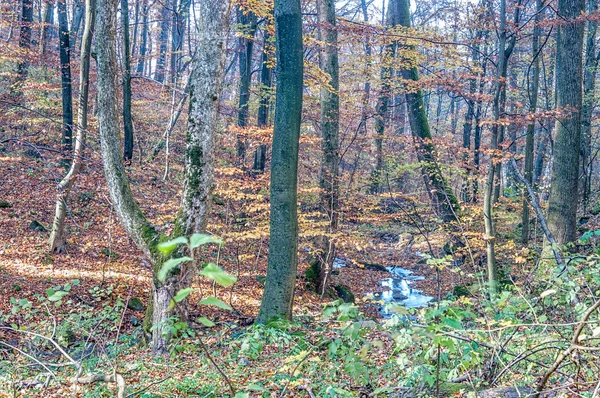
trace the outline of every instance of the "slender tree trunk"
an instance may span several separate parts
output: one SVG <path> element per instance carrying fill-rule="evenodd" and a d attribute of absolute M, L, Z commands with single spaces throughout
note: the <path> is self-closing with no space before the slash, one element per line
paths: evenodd
<path fill-rule="evenodd" d="M 528 76 L 528 89 L 530 102 L 529 109 L 530 113 L 535 113 L 537 109 L 540 68 L 540 59 L 541 55 L 539 45 L 539 41 L 541 34 L 541 30 L 540 23 L 544 5 L 542 0 L 536 0 L 536 14 L 534 24 L 532 42 L 533 70 L 530 80 Z M 533 187 L 533 169 L 534 147 L 534 136 L 536 123 L 534 119 L 527 127 L 525 149 L 524 179 Z M 522 228 L 522 242 L 525 246 L 528 242 L 529 236 L 530 212 L 528 194 L 525 187 L 523 193 Z"/>
<path fill-rule="evenodd" d="M 582 78 L 582 52 L 584 27 L 583 22 L 575 20 L 584 12 L 585 0 L 559 0 L 558 7 L 558 15 L 567 22 L 560 26 L 557 41 L 556 77 L 557 85 L 557 108 L 568 109 L 569 114 L 565 119 L 557 120 L 554 141 L 553 154 L 554 158 L 551 175 L 551 188 L 548 206 L 548 226 L 558 243 L 563 244 L 575 241 L 577 232 L 577 201 L 573 197 L 578 191 L 580 142 L 581 136 Z"/>
<path fill-rule="evenodd" d="M 237 19 L 238 23 L 241 27 L 242 36 L 238 40 L 239 56 L 238 54 L 240 79 L 239 84 L 238 119 L 237 123 L 238 127 L 243 128 L 247 127 L 248 123 L 249 113 L 248 104 L 249 106 L 251 79 L 253 46 L 257 20 L 256 15 L 250 11 L 246 10 L 240 4 L 237 8 Z M 246 144 L 242 137 L 238 135 L 237 144 L 237 154 L 242 166 L 244 163 L 246 148 Z"/>
<path fill-rule="evenodd" d="M 421 166 L 422 174 L 427 186 L 431 187 L 430 192 L 434 206 L 442 219 L 447 222 L 457 220 L 457 214 L 459 210 L 459 203 L 443 175 L 436 160 L 435 148 L 432 142 L 432 138 L 427 117 L 425 113 L 422 90 L 411 90 L 406 93 L 406 100 L 410 125 L 415 144 L 416 153 Z M 409 28 L 411 27 L 409 2 L 405 0 L 397 0 L 390 3 L 389 8 L 397 7 L 399 25 Z M 419 77 L 416 65 L 402 70 L 402 77 L 408 81 L 418 82 Z"/>
<path fill-rule="evenodd" d="M 81 24 L 84 14 L 84 3 L 80 0 L 75 0 L 75 3 L 73 11 L 71 30 L 69 35 L 70 41 L 69 45 L 72 52 L 75 48 L 80 29 Z"/>
<path fill-rule="evenodd" d="M 592 161 L 591 154 L 591 140 L 592 136 L 591 127 L 591 123 L 593 111 L 595 104 L 595 85 L 596 71 L 598 64 L 598 59 L 600 56 L 600 52 L 596 53 L 595 39 L 598 26 L 598 22 L 591 20 L 588 23 L 585 60 L 585 67 L 583 77 L 583 87 L 584 91 L 583 98 L 583 104 L 581 113 L 582 125 L 581 137 L 582 177 L 582 201 L 584 212 L 587 210 L 591 191 L 591 165 Z M 597 9 L 597 0 L 588 0 L 588 13 L 594 13 Z"/>
<path fill-rule="evenodd" d="M 62 145 L 63 155 L 69 155 L 72 150 L 72 130 L 73 121 L 72 98 L 72 85 L 71 78 L 69 37 L 68 20 L 65 0 L 58 0 L 58 8 L 60 51 L 61 76 L 62 90 L 63 124 L 62 141 Z"/>
<path fill-rule="evenodd" d="M 173 14 L 171 44 L 170 70 L 171 84 L 175 85 L 179 77 L 180 67 L 184 40 L 185 26 L 186 28 L 185 19 L 189 13 L 190 5 L 190 0 L 180 0 L 175 13 Z"/>
<path fill-rule="evenodd" d="M 375 128 L 376 165 L 371 177 L 371 181 L 370 192 L 375 193 L 380 193 L 384 169 L 384 162 L 383 145 L 385 134 L 386 119 L 389 117 L 389 105 L 391 93 L 391 80 L 393 73 L 391 65 L 396 54 L 397 42 L 393 41 L 386 45 L 384 49 L 381 63 L 382 65 L 380 75 L 381 87 L 378 98 L 376 107 Z M 390 29 L 396 26 L 396 17 L 391 2 L 388 4 L 387 25 Z"/>
<path fill-rule="evenodd" d="M 19 43 L 20 48 L 25 51 L 25 56 L 19 63 L 17 69 L 18 76 L 16 86 L 20 86 L 26 79 L 28 73 L 29 63 L 28 59 L 29 55 L 29 50 L 31 47 L 31 39 L 33 19 L 33 0 L 22 0 L 21 21 Z M 20 88 L 17 88 L 15 92 L 20 92 Z"/>
<path fill-rule="evenodd" d="M 329 76 L 328 86 L 320 88 L 320 103 L 321 109 L 320 122 L 322 137 L 323 156 L 321 160 L 320 180 L 321 196 L 321 205 L 328 223 L 325 235 L 317 239 L 316 254 L 312 260 L 312 265 L 316 275 L 316 282 L 317 292 L 323 296 L 327 287 L 335 254 L 335 242 L 329 236 L 337 231 L 339 216 L 339 80 L 339 71 L 335 0 L 318 0 L 317 5 L 319 37 L 324 46 L 320 52 L 320 69 Z"/>
<path fill-rule="evenodd" d="M 129 28 L 129 7 L 128 0 L 121 0 L 121 17 L 122 37 L 123 41 L 122 45 L 123 63 L 123 106 L 122 113 L 124 125 L 124 143 L 123 158 L 127 161 L 131 161 L 133 154 L 134 133 L 133 128 L 131 104 L 131 62 L 130 51 Z"/>
<path fill-rule="evenodd" d="M 54 0 L 48 0 L 45 5 L 43 16 L 43 22 L 41 31 L 40 36 L 40 50 L 41 54 L 45 54 L 47 49 L 47 44 L 53 35 L 54 13 Z"/>
<path fill-rule="evenodd" d="M 50 251 L 59 253 L 64 251 L 65 247 L 64 227 L 67 209 L 67 203 L 71 189 L 75 183 L 82 166 L 87 124 L 89 84 L 89 76 L 91 45 L 94 28 L 95 18 L 95 0 L 86 0 L 85 11 L 85 23 L 81 49 L 80 70 L 80 81 L 77 119 L 77 131 L 73 159 L 68 174 L 62 179 L 57 188 L 58 191 L 57 196 L 55 214 L 49 241 Z"/>
<path fill-rule="evenodd" d="M 264 39 L 263 50 L 261 58 L 261 73 L 260 98 L 257 119 L 257 124 L 259 128 L 264 128 L 269 125 L 268 120 L 271 97 L 272 71 L 269 65 L 269 46 L 270 36 L 266 27 L 264 33 Z M 266 160 L 267 146 L 266 144 L 260 144 L 256 150 L 254 155 L 253 170 L 260 173 L 264 172 Z"/>
<path fill-rule="evenodd" d="M 275 16 L 277 67 L 277 86 L 271 176 L 269 257 L 266 283 L 257 322 L 264 323 L 275 317 L 291 318 L 296 278 L 298 251 L 297 182 L 299 140 L 302 108 L 303 69 L 302 17 L 300 0 L 275 0 L 274 18 Z"/>
<path fill-rule="evenodd" d="M 143 75 L 144 73 L 145 59 L 147 50 L 148 28 L 149 23 L 148 22 L 148 17 L 149 11 L 148 0 L 143 0 L 143 8 L 142 15 L 143 13 L 142 24 L 141 40 L 140 51 L 140 55 L 137 66 L 137 75 Z"/>
<path fill-rule="evenodd" d="M 170 24 L 171 19 L 169 13 L 172 6 L 171 2 L 168 0 L 164 0 L 166 1 L 162 4 L 160 17 L 161 19 L 160 24 L 159 43 L 159 55 L 156 67 L 155 75 L 154 79 L 162 84 L 165 80 L 166 60 L 168 43 Z"/>

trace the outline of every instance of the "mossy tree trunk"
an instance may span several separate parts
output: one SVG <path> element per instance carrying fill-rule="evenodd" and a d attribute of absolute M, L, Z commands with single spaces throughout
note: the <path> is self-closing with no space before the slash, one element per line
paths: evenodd
<path fill-rule="evenodd" d="M 130 48 L 129 25 L 129 9 L 128 0 L 121 0 L 121 14 L 122 40 L 123 79 L 122 83 L 123 93 L 123 105 L 122 112 L 124 127 L 124 141 L 123 158 L 127 161 L 131 161 L 133 154 L 133 144 L 134 136 L 131 108 L 131 65 Z"/>
<path fill-rule="evenodd" d="M 174 231 L 175 236 L 186 235 L 204 230 L 210 208 L 213 180 L 213 135 L 216 128 L 217 115 L 224 68 L 225 44 L 229 5 L 227 1 L 203 0 L 198 3 L 201 30 L 193 63 L 190 85 L 190 106 L 187 135 L 187 146 L 185 158 L 185 177 L 181 209 Z M 162 238 L 146 218 L 136 203 L 131 191 L 121 155 L 118 133 L 116 100 L 117 96 L 116 21 L 116 0 L 98 0 L 97 12 L 98 20 L 98 36 L 104 39 L 97 41 L 98 61 L 98 119 L 105 174 L 112 202 L 118 216 L 126 231 L 136 245 L 152 263 L 155 276 L 165 260 L 156 249 L 157 244 Z M 169 275 L 164 283 L 153 278 L 152 299 L 145 319 L 146 331 L 151 328 L 151 343 L 154 354 L 162 354 L 166 352 L 169 339 L 166 323 L 174 313 L 169 307 L 170 301 L 180 288 L 189 286 L 195 273 L 194 263 Z M 186 303 L 182 302 L 177 315 L 185 316 Z"/>
<path fill-rule="evenodd" d="M 83 163 L 82 160 L 84 148 L 87 125 L 90 59 L 92 38 L 94 29 L 95 19 L 95 0 L 86 0 L 85 9 L 85 21 L 80 60 L 79 96 L 77 117 L 78 117 L 76 128 L 77 128 L 73 158 L 69 171 L 66 176 L 62 179 L 57 188 L 58 192 L 57 196 L 55 214 L 49 241 L 50 249 L 51 252 L 63 252 L 65 248 L 64 228 L 69 194 L 78 176 Z"/>
<path fill-rule="evenodd" d="M 275 0 L 274 12 L 276 36 L 277 74 L 276 97 L 270 196 L 270 234 L 268 268 L 265 288 L 257 321 L 264 323 L 275 317 L 291 318 L 296 278 L 298 249 L 297 188 L 299 138 L 301 121 L 303 85 L 303 64 L 302 19 L 300 0 Z"/>
<path fill-rule="evenodd" d="M 560 18 L 566 21 L 560 26 L 557 41 L 556 80 L 557 101 L 556 106 L 569 114 L 565 117 L 556 121 L 553 151 L 553 159 L 551 175 L 551 190 L 548 205 L 548 225 L 550 230 L 559 244 L 572 242 L 576 239 L 577 229 L 576 221 L 578 200 L 574 200 L 573 195 L 577 195 L 580 165 L 581 116 L 582 100 L 582 55 L 584 24 L 579 18 L 584 11 L 585 0 L 558 0 L 558 13 Z"/>

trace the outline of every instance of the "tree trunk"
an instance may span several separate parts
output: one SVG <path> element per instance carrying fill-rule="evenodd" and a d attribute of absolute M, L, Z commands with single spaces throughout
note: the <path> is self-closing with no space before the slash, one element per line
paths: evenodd
<path fill-rule="evenodd" d="M 40 51 L 42 55 L 46 53 L 47 48 L 47 44 L 53 35 L 54 13 L 54 0 L 49 0 L 44 4 L 46 4 L 43 15 L 43 22 L 41 31 L 40 36 Z"/>
<path fill-rule="evenodd" d="M 384 49 L 381 63 L 382 65 L 380 75 L 381 87 L 378 98 L 376 107 L 375 128 L 376 165 L 371 177 L 371 182 L 370 191 L 378 194 L 381 190 L 381 185 L 383 177 L 384 166 L 383 141 L 384 141 L 386 120 L 389 116 L 389 105 L 391 93 L 391 80 L 393 72 L 391 65 L 396 53 L 397 42 L 393 41 L 386 45 Z M 387 25 L 390 29 L 396 26 L 396 17 L 390 4 L 387 11 Z"/>
<path fill-rule="evenodd" d="M 58 0 L 58 8 L 60 51 L 61 76 L 62 94 L 63 123 L 62 142 L 62 150 L 64 156 L 70 155 L 72 148 L 72 127 L 73 121 L 72 98 L 72 85 L 71 78 L 69 36 L 68 21 L 66 3 L 62 0 Z"/>
<path fill-rule="evenodd" d="M 16 86 L 20 86 L 25 80 L 28 73 L 29 61 L 25 60 L 29 57 L 28 51 L 31 47 L 31 38 L 33 19 L 33 0 L 22 0 L 21 22 L 19 42 L 19 47 L 26 52 L 24 61 L 22 58 L 18 65 L 17 70 L 18 76 Z"/>
<path fill-rule="evenodd" d="M 261 73 L 260 98 L 257 119 L 257 124 L 260 129 L 268 126 L 268 120 L 271 96 L 272 76 L 272 71 L 269 65 L 269 47 L 270 36 L 268 32 L 268 28 L 265 28 L 264 33 L 264 39 L 263 50 L 261 58 Z M 253 170 L 260 173 L 264 172 L 266 160 L 267 145 L 261 143 L 256 150 L 254 155 Z"/>
<path fill-rule="evenodd" d="M 299 140 L 302 108 L 303 80 L 303 63 L 302 18 L 300 0 L 276 0 L 274 12 L 276 33 L 277 65 L 277 86 L 271 175 L 270 216 L 270 234 L 267 278 L 260 310 L 257 321 L 264 323 L 275 317 L 291 318 L 296 278 L 298 237 L 297 198 L 297 181 Z"/>
<path fill-rule="evenodd" d="M 138 75 L 143 75 L 144 71 L 145 59 L 147 50 L 148 28 L 149 23 L 148 22 L 149 7 L 147 1 L 149 0 L 143 0 L 143 8 L 142 15 L 143 13 L 142 24 L 141 40 L 140 51 L 140 55 L 137 66 L 137 71 Z"/>
<path fill-rule="evenodd" d="M 72 21 L 71 29 L 69 39 L 70 37 L 70 43 L 69 45 L 72 52 L 75 48 L 80 29 L 81 24 L 84 14 L 84 3 L 80 0 L 76 0 L 74 5 Z"/>
<path fill-rule="evenodd" d="M 329 236 L 337 231 L 339 216 L 339 80 L 339 71 L 335 0 L 318 0 L 317 5 L 319 37 L 323 45 L 320 54 L 320 69 L 329 76 L 328 86 L 322 87 L 320 91 L 320 103 L 321 109 L 320 122 L 322 137 L 322 145 L 323 155 L 321 161 L 320 180 L 321 196 L 320 194 L 321 207 L 328 222 L 326 234 L 318 239 L 316 254 L 313 259 L 313 268 L 316 272 L 316 282 L 317 292 L 323 296 L 327 287 L 335 254 L 335 243 Z"/>
<path fill-rule="evenodd" d="M 591 154 L 591 140 L 592 138 L 591 125 L 592 116 L 595 103 L 595 85 L 596 71 L 598 64 L 598 57 L 600 57 L 600 52 L 596 54 L 595 38 L 598 26 L 598 22 L 591 20 L 588 23 L 585 62 L 585 67 L 583 77 L 583 87 L 584 91 L 583 98 L 583 104 L 581 114 L 582 121 L 581 142 L 581 154 L 582 160 L 581 164 L 582 176 L 582 201 L 584 212 L 587 210 L 591 191 L 591 165 L 592 161 Z M 597 0 L 588 0 L 588 13 L 593 13 L 597 11 Z"/>
<path fill-rule="evenodd" d="M 511 41 L 507 45 L 507 38 L 508 34 L 506 22 L 506 0 L 500 0 L 500 19 L 498 52 L 499 58 L 497 70 L 495 95 L 493 103 L 494 117 L 494 123 L 491 130 L 490 159 L 484 194 L 483 212 L 487 253 L 487 270 L 490 294 L 495 294 L 497 290 L 497 269 L 495 255 L 495 223 L 493 217 L 493 206 L 499 195 L 499 182 L 501 170 L 501 163 L 498 159 L 498 148 L 504 137 L 504 125 L 500 119 L 505 116 L 506 88 L 506 81 L 508 61 L 516 43 L 516 35 L 512 36 Z M 514 21 L 519 22 L 520 0 L 514 12 Z"/>
<path fill-rule="evenodd" d="M 159 45 L 159 56 L 157 61 L 155 75 L 154 79 L 159 82 L 163 83 L 165 79 L 166 61 L 169 33 L 170 23 L 170 16 L 169 16 L 171 4 L 170 0 L 165 0 L 161 7 L 160 22 Z"/>
<path fill-rule="evenodd" d="M 544 6 L 542 0 L 536 0 L 536 11 L 532 41 L 533 71 L 531 78 L 528 82 L 529 100 L 530 98 L 529 112 L 535 113 L 537 109 L 540 67 L 539 39 L 541 35 L 541 27 L 539 26 Z M 525 150 L 524 173 L 524 177 L 527 183 L 533 186 L 533 168 L 534 146 L 534 136 L 536 123 L 534 119 L 527 127 Z M 530 215 L 528 195 L 525 187 L 523 193 L 522 226 L 522 233 L 521 240 L 524 245 L 528 244 L 529 234 Z"/>
<path fill-rule="evenodd" d="M 82 166 L 83 155 L 87 125 L 89 82 L 89 76 L 91 45 L 94 28 L 95 18 L 95 0 L 86 0 L 85 11 L 85 21 L 81 52 L 80 65 L 79 96 L 78 109 L 77 132 L 72 162 L 68 174 L 62 179 L 57 188 L 58 192 L 57 196 L 55 214 L 49 241 L 50 251 L 59 253 L 64 251 L 65 247 L 64 229 L 67 207 L 67 203 L 71 189 L 75 183 Z"/>
<path fill-rule="evenodd" d="M 123 61 L 123 106 L 122 113 L 124 125 L 124 143 L 123 158 L 130 163 L 133 155 L 133 146 L 134 136 L 131 108 L 131 64 L 130 51 L 129 28 L 129 9 L 128 0 L 121 0 L 121 22 L 123 43 L 122 47 Z"/>
<path fill-rule="evenodd" d="M 252 11 L 245 10 L 243 6 L 238 5 L 237 10 L 237 20 L 241 30 L 242 35 L 238 40 L 239 56 L 238 54 L 240 80 L 239 84 L 238 119 L 237 124 L 239 128 L 244 128 L 248 126 L 249 111 L 248 107 L 250 96 L 253 46 L 257 20 L 256 16 Z M 246 149 L 246 144 L 242 137 L 238 136 L 237 143 L 237 152 L 240 163 L 243 167 Z"/>
<path fill-rule="evenodd" d="M 581 136 L 582 78 L 582 53 L 584 26 L 583 22 L 575 20 L 584 12 L 585 0 L 559 0 L 558 7 L 558 15 L 567 22 L 560 26 L 557 41 L 556 77 L 557 85 L 557 107 L 568 112 L 568 116 L 561 120 L 557 120 L 554 141 L 553 154 L 554 158 L 551 175 L 551 190 L 548 205 L 548 226 L 559 244 L 563 244 L 575 241 L 577 230 L 577 201 L 573 197 L 578 191 L 580 142 Z"/>
<path fill-rule="evenodd" d="M 171 46 L 170 69 L 171 84 L 175 85 L 179 76 L 182 54 L 185 29 L 185 19 L 189 13 L 190 5 L 190 0 L 180 0 L 178 6 L 173 14 L 172 27 Z M 174 1 L 175 6 L 176 1 Z"/>
<path fill-rule="evenodd" d="M 409 121 L 418 159 L 421 164 L 422 174 L 427 186 L 431 187 L 430 192 L 434 206 L 442 219 L 447 222 L 456 221 L 459 208 L 458 201 L 444 177 L 437 163 L 436 156 L 428 121 L 424 107 L 422 90 L 406 92 L 406 98 Z M 392 1 L 388 8 L 397 7 L 398 19 L 399 24 L 407 28 L 411 28 L 409 1 L 405 0 Z M 419 78 L 416 65 L 402 70 L 402 77 L 408 81 L 418 82 Z"/>

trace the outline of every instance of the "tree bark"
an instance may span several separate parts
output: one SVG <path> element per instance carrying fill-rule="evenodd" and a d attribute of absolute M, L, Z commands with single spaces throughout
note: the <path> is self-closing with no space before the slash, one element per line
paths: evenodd
<path fill-rule="evenodd" d="M 128 0 L 121 0 L 121 21 L 123 44 L 122 42 L 123 65 L 123 80 L 122 84 L 123 92 L 123 106 L 122 113 L 124 125 L 124 141 L 123 158 L 127 161 L 131 161 L 133 154 L 133 146 L 134 136 L 131 106 L 132 108 L 131 99 L 132 92 L 131 89 L 131 62 L 130 51 L 129 28 L 129 7 Z"/>
<path fill-rule="evenodd" d="M 66 4 L 64 0 L 58 0 L 58 13 L 59 25 L 60 55 L 61 75 L 63 120 L 62 147 L 63 155 L 71 154 L 72 149 L 72 130 L 73 121 L 72 98 L 72 87 L 70 61 L 69 32 Z"/>
<path fill-rule="evenodd" d="M 78 110 L 77 131 L 73 159 L 68 174 L 62 179 L 57 188 L 58 191 L 55 209 L 55 214 L 49 241 L 50 251 L 59 253 L 64 251 L 65 247 L 64 229 L 67 207 L 67 203 L 71 189 L 75 183 L 81 169 L 84 149 L 87 124 L 90 62 L 91 45 L 94 28 L 95 18 L 95 0 L 86 0 L 85 11 L 85 22 L 82 42 L 80 64 L 80 80 Z"/>
<path fill-rule="evenodd" d="M 270 234 L 267 278 L 259 315 L 256 321 L 264 323 L 275 317 L 291 318 L 296 278 L 298 237 L 297 199 L 298 151 L 302 109 L 303 73 L 302 18 L 300 0 L 275 0 L 274 18 L 275 16 L 277 63 L 277 84 L 271 179 L 270 212 Z"/>
<path fill-rule="evenodd" d="M 43 22 L 41 31 L 40 36 L 40 51 L 42 55 L 46 53 L 47 48 L 47 44 L 53 35 L 52 31 L 54 22 L 54 0 L 49 0 L 44 3 L 46 4 L 43 15 Z"/>
<path fill-rule="evenodd" d="M 557 107 L 569 113 L 565 119 L 557 120 L 554 141 L 553 154 L 554 158 L 551 175 L 551 190 L 548 205 L 548 226 L 559 244 L 563 244 L 575 241 L 577 230 L 577 201 L 573 197 L 578 191 L 580 142 L 581 138 L 582 77 L 582 53 L 584 26 L 583 22 L 575 20 L 584 12 L 585 0 L 558 0 L 558 13 L 560 18 L 566 21 L 559 29 L 557 44 L 556 77 L 557 85 Z"/>

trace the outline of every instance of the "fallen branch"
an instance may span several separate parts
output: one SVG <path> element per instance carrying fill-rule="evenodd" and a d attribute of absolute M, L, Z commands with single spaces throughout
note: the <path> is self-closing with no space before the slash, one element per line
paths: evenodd
<path fill-rule="evenodd" d="M 117 385 L 117 398 L 125 398 L 125 380 L 121 374 L 116 372 L 113 374 L 94 374 L 83 377 L 74 378 L 73 382 L 79 384 L 92 384 L 97 382 L 116 383 Z"/>

